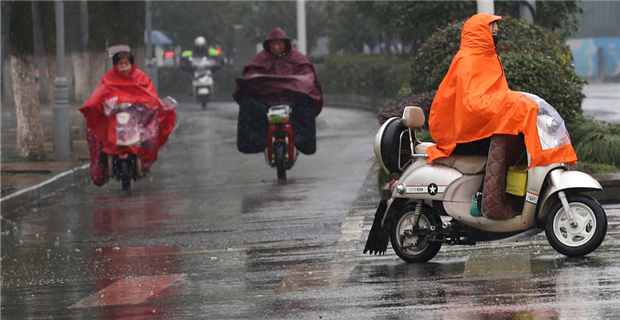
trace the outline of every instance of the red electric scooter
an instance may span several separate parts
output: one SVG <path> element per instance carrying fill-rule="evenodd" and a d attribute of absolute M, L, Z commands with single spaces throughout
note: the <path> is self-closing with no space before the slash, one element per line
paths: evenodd
<path fill-rule="evenodd" d="M 265 152 L 265 157 L 268 164 L 277 169 L 277 177 L 279 182 L 286 182 L 286 171 L 292 168 L 296 160 L 297 152 L 294 146 L 292 123 L 290 125 L 290 120 L 291 108 L 290 104 L 278 104 L 270 107 L 267 115 L 269 119 L 268 140 L 268 145 Z"/>

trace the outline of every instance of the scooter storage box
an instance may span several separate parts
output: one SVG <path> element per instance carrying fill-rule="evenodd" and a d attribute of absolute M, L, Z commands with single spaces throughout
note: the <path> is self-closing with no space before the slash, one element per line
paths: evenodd
<path fill-rule="evenodd" d="M 379 132 L 380 136 L 380 155 L 383 166 L 386 171 L 390 173 L 397 173 L 402 172 L 402 169 L 411 158 L 410 141 L 407 127 L 402 123 L 402 119 L 394 117 L 388 120 L 382 132 Z"/>

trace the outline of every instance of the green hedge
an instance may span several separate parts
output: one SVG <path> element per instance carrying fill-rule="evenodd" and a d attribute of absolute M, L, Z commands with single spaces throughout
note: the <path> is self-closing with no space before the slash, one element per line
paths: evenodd
<path fill-rule="evenodd" d="M 191 79 L 186 73 L 175 66 L 161 67 L 158 70 L 158 92 L 161 96 L 170 95 L 177 97 L 189 96 L 191 84 Z M 243 66 L 229 65 L 225 65 L 213 74 L 215 89 L 214 94 L 216 99 L 225 100 L 232 100 L 232 94 L 236 86 L 235 79 L 241 77 Z"/>
<path fill-rule="evenodd" d="M 319 79 L 325 94 L 350 94 L 367 96 L 375 98 L 388 98 L 396 96 L 403 87 L 408 87 L 409 77 L 409 70 L 410 63 L 406 60 L 396 57 L 389 57 L 378 55 L 340 55 L 326 57 L 322 64 L 316 64 L 315 67 Z"/>
<path fill-rule="evenodd" d="M 499 42 L 497 50 L 503 64 L 508 84 L 512 90 L 529 92 L 538 95 L 554 106 L 565 119 L 581 114 L 581 103 L 584 97 L 581 91 L 586 81 L 575 73 L 570 50 L 561 38 L 551 31 L 525 21 L 505 16 L 499 23 Z M 451 62 L 460 45 L 460 36 L 464 21 L 459 23 L 451 24 L 441 29 L 431 37 L 422 45 L 414 59 L 411 78 L 412 93 L 423 93 L 436 90 L 447 72 Z"/>
<path fill-rule="evenodd" d="M 223 67 L 214 74 L 214 82 L 216 87 L 215 89 L 217 97 L 221 97 L 225 99 L 232 99 L 232 95 L 236 86 L 235 79 L 241 77 L 244 66 L 230 65 L 226 65 Z"/>
<path fill-rule="evenodd" d="M 164 67 L 158 67 L 158 93 L 160 96 L 164 96 L 168 95 L 177 96 L 180 94 L 186 94 L 192 90 L 190 88 L 191 84 L 191 80 L 188 75 L 175 66 L 168 66 Z"/>

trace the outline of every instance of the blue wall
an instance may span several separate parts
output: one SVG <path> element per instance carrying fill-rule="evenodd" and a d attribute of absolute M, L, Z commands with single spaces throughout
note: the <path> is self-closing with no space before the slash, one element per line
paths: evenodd
<path fill-rule="evenodd" d="M 612 38 L 592 38 L 570 39 L 566 41 L 570 47 L 574 57 L 575 71 L 578 75 L 590 78 L 600 78 L 599 70 L 598 51 L 601 48 L 604 59 L 604 68 L 605 78 L 612 78 L 620 76 L 620 37 Z"/>

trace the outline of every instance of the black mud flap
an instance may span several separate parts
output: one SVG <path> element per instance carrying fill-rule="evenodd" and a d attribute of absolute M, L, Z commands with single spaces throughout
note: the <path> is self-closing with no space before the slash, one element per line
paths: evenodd
<path fill-rule="evenodd" d="M 373 224 L 370 231 L 363 253 L 376 254 L 380 255 L 385 254 L 388 245 L 389 237 L 389 230 L 382 227 L 382 221 L 387 209 L 387 200 L 382 200 L 379 205 L 376 212 Z"/>

